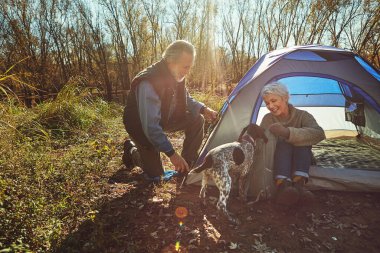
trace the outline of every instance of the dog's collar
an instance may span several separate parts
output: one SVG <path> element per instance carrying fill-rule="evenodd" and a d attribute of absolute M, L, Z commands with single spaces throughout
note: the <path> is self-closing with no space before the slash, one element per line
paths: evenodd
<path fill-rule="evenodd" d="M 254 147 L 255 145 L 255 141 L 249 134 L 245 134 L 242 138 L 242 140 L 243 140 L 250 142 Z"/>

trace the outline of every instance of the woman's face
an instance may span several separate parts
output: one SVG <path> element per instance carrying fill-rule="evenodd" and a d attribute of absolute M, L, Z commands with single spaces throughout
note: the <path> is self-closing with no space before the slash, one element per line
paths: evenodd
<path fill-rule="evenodd" d="M 274 94 L 269 94 L 264 96 L 263 95 L 263 99 L 266 105 L 266 106 L 270 112 L 271 113 L 278 118 L 285 119 L 288 117 L 289 113 L 288 101 L 288 97 L 284 97 Z"/>

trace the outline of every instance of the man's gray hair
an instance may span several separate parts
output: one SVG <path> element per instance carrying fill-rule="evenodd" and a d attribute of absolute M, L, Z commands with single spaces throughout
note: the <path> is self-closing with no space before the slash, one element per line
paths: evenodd
<path fill-rule="evenodd" d="M 261 95 L 262 97 L 270 94 L 274 94 L 283 97 L 289 97 L 289 92 L 286 86 L 278 82 L 273 82 L 264 86 L 262 90 L 261 91 Z"/>
<path fill-rule="evenodd" d="M 190 42 L 183 40 L 176 40 L 169 45 L 164 52 L 162 56 L 163 59 L 170 62 L 175 62 L 179 59 L 183 52 L 185 52 L 192 55 L 194 60 L 196 55 L 196 51 L 194 47 Z"/>

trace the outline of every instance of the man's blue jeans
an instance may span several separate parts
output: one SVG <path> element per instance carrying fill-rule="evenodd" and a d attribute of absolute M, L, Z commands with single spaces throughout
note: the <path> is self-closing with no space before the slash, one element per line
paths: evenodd
<path fill-rule="evenodd" d="M 295 146 L 283 140 L 279 139 L 277 142 L 274 157 L 274 165 L 275 177 L 276 179 L 285 178 L 291 179 L 294 176 L 299 176 L 308 177 L 309 168 L 311 164 L 312 156 L 311 150 L 312 146 Z"/>

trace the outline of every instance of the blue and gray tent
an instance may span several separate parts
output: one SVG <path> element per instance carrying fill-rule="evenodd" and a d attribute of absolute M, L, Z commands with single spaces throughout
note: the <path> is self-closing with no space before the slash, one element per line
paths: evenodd
<path fill-rule="evenodd" d="M 268 112 L 260 96 L 261 89 L 267 84 L 276 81 L 283 83 L 288 87 L 290 94 L 290 103 L 299 108 L 310 112 L 321 126 L 327 133 L 342 130 L 349 132 L 357 132 L 364 140 L 366 136 L 375 142 L 380 140 L 380 72 L 361 57 L 353 52 L 333 47 L 316 45 L 309 45 L 305 46 L 296 46 L 279 50 L 273 51 L 261 57 L 243 77 L 228 97 L 220 111 L 220 119 L 207 140 L 196 163 L 201 164 L 206 153 L 213 148 L 219 145 L 237 140 L 239 134 L 244 127 L 250 123 L 260 123 L 263 116 Z M 351 164 L 347 163 L 347 158 L 343 157 L 344 161 L 334 158 L 333 150 L 329 157 L 336 161 L 321 167 L 318 163 L 310 169 L 311 184 L 318 188 L 345 190 L 376 191 L 380 190 L 380 155 L 379 146 L 370 149 L 371 153 L 362 158 L 357 156 L 355 150 L 359 150 L 362 146 L 356 146 L 355 142 L 349 142 L 349 151 L 343 153 L 348 156 L 352 155 L 352 160 L 363 159 L 362 163 L 355 161 Z M 201 181 L 201 175 L 190 173 L 186 181 L 187 185 Z"/>

